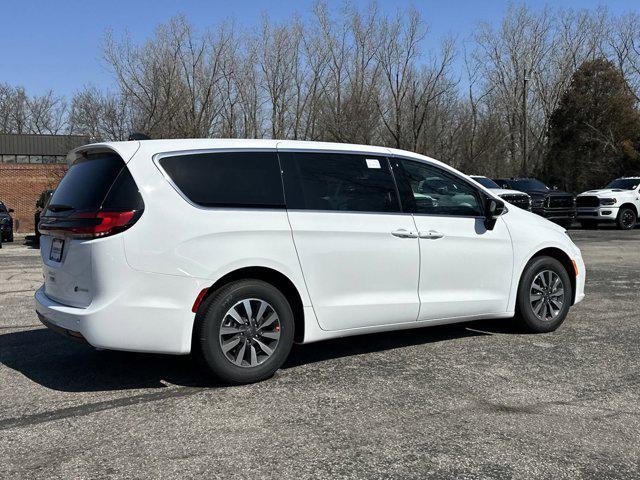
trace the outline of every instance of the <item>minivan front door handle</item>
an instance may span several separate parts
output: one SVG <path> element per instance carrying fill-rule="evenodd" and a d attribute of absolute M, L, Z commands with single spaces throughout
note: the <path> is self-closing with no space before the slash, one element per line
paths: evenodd
<path fill-rule="evenodd" d="M 404 229 L 399 229 L 397 230 L 392 232 L 392 235 L 401 238 L 416 238 L 419 236 L 415 233 Z"/>
<path fill-rule="evenodd" d="M 439 239 L 444 237 L 444 234 L 435 230 L 430 230 L 426 232 L 419 232 L 419 238 L 426 239 Z"/>

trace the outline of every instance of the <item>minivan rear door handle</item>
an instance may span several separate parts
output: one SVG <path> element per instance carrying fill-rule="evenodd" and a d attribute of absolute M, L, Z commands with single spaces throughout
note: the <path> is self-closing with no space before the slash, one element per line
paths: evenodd
<path fill-rule="evenodd" d="M 444 237 L 444 234 L 435 230 L 430 230 L 426 232 L 419 232 L 419 238 L 426 239 L 439 239 Z"/>
<path fill-rule="evenodd" d="M 419 236 L 415 233 L 404 229 L 399 229 L 397 230 L 392 232 L 392 235 L 401 238 L 416 238 Z"/>

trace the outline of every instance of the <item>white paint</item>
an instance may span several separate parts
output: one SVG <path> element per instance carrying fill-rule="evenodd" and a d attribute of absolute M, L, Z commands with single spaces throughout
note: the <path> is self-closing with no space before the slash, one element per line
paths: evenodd
<path fill-rule="evenodd" d="M 575 260 L 578 266 L 576 301 L 583 299 L 585 273 L 580 251 L 559 226 L 523 210 L 511 207 L 497 222 L 493 230 L 484 229 L 482 219 L 420 215 L 209 208 L 200 208 L 185 200 L 169 182 L 156 162 L 159 157 L 173 153 L 225 150 L 320 151 L 406 157 L 435 165 L 468 180 L 467 176 L 436 160 L 412 153 L 380 147 L 312 142 L 261 140 L 158 140 L 98 144 L 76 150 L 69 158 L 86 149 L 112 149 L 125 159 L 145 201 L 145 213 L 131 229 L 113 236 L 94 240 L 67 240 L 62 263 L 48 260 L 51 236 L 42 235 L 44 270 L 56 276 L 56 287 L 48 284 L 36 293 L 37 311 L 55 324 L 81 333 L 91 344 L 99 348 L 184 354 L 190 351 L 194 315 L 190 310 L 198 293 L 228 273 L 244 267 L 266 267 L 277 271 L 289 278 L 301 296 L 305 315 L 305 343 L 341 336 L 489 318 L 508 318 L 514 314 L 516 288 L 525 265 L 541 248 L 556 247 Z M 486 195 L 497 196 L 483 187 L 478 186 Z M 80 284 L 81 291 L 70 290 Z"/>

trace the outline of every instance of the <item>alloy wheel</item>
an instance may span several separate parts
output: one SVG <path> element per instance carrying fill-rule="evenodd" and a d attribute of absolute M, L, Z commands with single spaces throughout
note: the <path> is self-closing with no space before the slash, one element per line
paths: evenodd
<path fill-rule="evenodd" d="M 551 321 L 555 319 L 562 309 L 565 301 L 564 289 L 564 285 L 559 275 L 555 272 L 551 270 L 543 270 L 536 275 L 532 282 L 530 290 L 530 302 L 533 312 L 540 320 L 547 321 Z"/>
<path fill-rule="evenodd" d="M 281 326 L 279 316 L 273 307 L 266 301 L 254 298 L 248 298 L 238 302 L 228 310 L 223 319 L 220 329 L 219 336 L 220 346 L 225 357 L 236 366 L 248 368 L 255 367 L 262 364 L 272 356 L 278 346 Z"/>
<path fill-rule="evenodd" d="M 631 210 L 627 209 L 622 212 L 621 218 L 621 222 L 624 228 L 629 229 L 633 227 L 635 223 L 636 220 L 635 215 Z"/>

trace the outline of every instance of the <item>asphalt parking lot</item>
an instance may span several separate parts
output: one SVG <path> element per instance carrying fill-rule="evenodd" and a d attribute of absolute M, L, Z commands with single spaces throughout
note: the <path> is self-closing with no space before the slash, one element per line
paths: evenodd
<path fill-rule="evenodd" d="M 296 347 L 285 368 L 267 382 L 243 387 L 221 387 L 197 371 L 189 358 L 100 351 L 67 340 L 41 327 L 33 310 L 33 292 L 42 283 L 38 251 L 19 244 L 5 244 L 0 253 L 0 478 L 275 478 L 556 478 L 640 478 L 640 230 L 625 232 L 608 230 L 570 232 L 583 252 L 588 270 L 585 302 L 573 308 L 566 323 L 555 334 L 527 335 L 503 320 L 372 335 Z"/>

